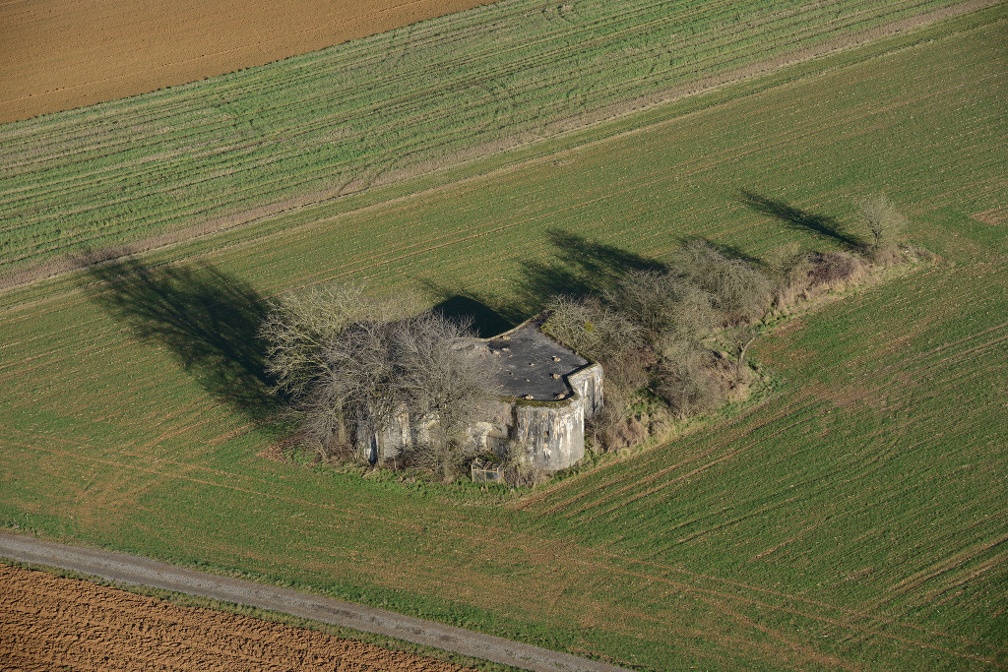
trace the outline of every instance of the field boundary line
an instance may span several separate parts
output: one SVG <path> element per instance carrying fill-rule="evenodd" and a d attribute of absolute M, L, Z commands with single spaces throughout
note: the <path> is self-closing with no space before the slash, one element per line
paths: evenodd
<path fill-rule="evenodd" d="M 274 611 L 435 648 L 538 672 L 630 672 L 624 668 L 444 624 L 323 596 L 175 566 L 146 558 L 107 550 L 68 545 L 0 531 L 0 556 L 20 562 L 69 570 L 121 584 L 166 590 Z"/>

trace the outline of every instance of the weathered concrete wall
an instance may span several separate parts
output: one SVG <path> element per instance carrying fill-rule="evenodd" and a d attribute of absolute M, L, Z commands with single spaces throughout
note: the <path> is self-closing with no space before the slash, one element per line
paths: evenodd
<path fill-rule="evenodd" d="M 488 409 L 483 421 L 476 422 L 470 430 L 474 452 L 492 452 L 503 458 L 507 451 L 507 444 L 511 437 L 511 430 L 513 423 L 513 402 L 501 400 L 496 402 Z"/>
<path fill-rule="evenodd" d="M 601 410 L 603 402 L 603 373 L 600 364 L 591 364 L 567 376 L 567 381 L 571 388 L 571 396 L 566 399 L 550 402 L 515 402 L 511 430 L 511 440 L 523 447 L 527 463 L 534 467 L 552 471 L 564 469 L 574 465 L 584 457 L 584 422 Z"/>
<path fill-rule="evenodd" d="M 516 401 L 513 414 L 512 440 L 522 447 L 528 464 L 537 468 L 554 471 L 570 467 L 584 457 L 584 407 L 582 397 L 577 396 L 563 401 L 530 404 Z"/>
<path fill-rule="evenodd" d="M 598 363 L 587 366 L 567 376 L 567 380 L 576 396 L 581 398 L 584 408 L 584 418 L 590 418 L 601 411 L 604 402 L 603 391 L 603 369 Z"/>
<path fill-rule="evenodd" d="M 469 429 L 472 455 L 489 451 L 505 458 L 509 445 L 519 446 L 529 466 L 552 471 L 568 468 L 584 457 L 584 422 L 603 409 L 603 370 L 599 364 L 589 364 L 564 375 L 564 366 L 570 367 L 568 359 L 576 357 L 574 367 L 586 361 L 566 350 L 537 331 L 537 339 L 526 334 L 524 347 L 519 358 L 522 368 L 528 359 L 529 372 L 537 362 L 543 371 L 535 370 L 547 385 L 560 387 L 560 392 L 553 391 L 544 398 L 528 394 L 522 399 L 502 398 L 487 409 L 483 417 Z M 393 459 L 429 440 L 431 426 L 437 419 L 427 418 L 416 420 L 403 411 L 384 432 L 375 432 L 365 428 L 357 428 L 357 448 L 365 459 L 382 461 Z M 500 352 L 509 351 L 507 346 L 501 345 Z M 512 344 L 521 345 L 517 339 Z"/>
<path fill-rule="evenodd" d="M 484 420 L 476 422 L 470 430 L 473 454 L 488 451 L 504 457 L 510 442 L 522 447 L 528 465 L 551 471 L 569 468 L 584 457 L 584 421 L 602 409 L 602 369 L 595 363 L 568 377 L 573 393 L 567 399 L 552 401 L 501 400 L 488 409 Z M 366 428 L 358 428 L 357 447 L 365 459 L 382 461 L 394 459 L 427 440 L 429 435 L 428 422 L 414 428 L 408 414 L 403 413 L 396 417 L 385 431 L 376 433 Z"/>
<path fill-rule="evenodd" d="M 370 462 L 393 459 L 397 457 L 414 444 L 414 437 L 411 430 L 410 419 L 408 413 L 404 412 L 396 416 L 384 432 L 375 432 L 372 428 L 361 425 L 356 428 L 356 447 L 362 458 Z"/>

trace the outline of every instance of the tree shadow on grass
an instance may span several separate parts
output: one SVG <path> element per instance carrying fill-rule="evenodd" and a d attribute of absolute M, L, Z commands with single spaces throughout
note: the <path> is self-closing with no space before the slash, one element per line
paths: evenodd
<path fill-rule="evenodd" d="M 432 308 L 433 312 L 440 312 L 446 317 L 456 322 L 469 325 L 469 331 L 474 335 L 481 338 L 490 338 L 512 329 L 516 324 L 505 317 L 481 300 L 470 295 L 459 293 L 448 295 L 441 293 L 445 298 Z"/>
<path fill-rule="evenodd" d="M 859 250 L 864 248 L 865 244 L 860 238 L 844 230 L 843 226 L 833 217 L 815 214 L 795 207 L 783 201 L 769 198 L 744 189 L 741 192 L 741 201 L 754 211 L 779 219 L 793 228 L 812 233 L 820 237 L 827 238 L 840 243 L 851 250 Z"/>
<path fill-rule="evenodd" d="M 521 261 L 521 272 L 514 288 L 511 300 L 503 301 L 488 297 L 464 288 L 447 286 L 428 280 L 423 282 L 424 288 L 438 303 L 432 308 L 459 322 L 471 324 L 471 333 L 485 339 L 495 337 L 545 309 L 551 298 L 558 295 L 579 297 L 598 296 L 618 282 L 621 277 L 632 271 L 667 271 L 665 264 L 609 244 L 591 240 L 580 235 L 556 229 L 546 232 L 552 249 L 549 261 Z"/>
<path fill-rule="evenodd" d="M 265 370 L 266 354 L 264 344 L 256 337 L 259 327 L 268 310 L 266 301 L 252 286 L 213 267 L 170 266 L 149 267 L 134 258 L 89 266 L 86 273 L 89 298 L 116 319 L 126 324 L 141 340 L 165 345 L 183 368 L 191 374 L 206 391 L 259 424 L 274 417 L 282 405 L 269 390 L 272 381 Z"/>
<path fill-rule="evenodd" d="M 558 295 L 576 297 L 599 296 L 628 272 L 645 270 L 664 271 L 668 268 L 661 262 L 609 244 L 588 239 L 576 233 L 555 229 L 548 232 L 549 243 L 553 250 L 549 261 L 521 261 L 522 271 L 514 288 L 513 299 L 508 302 L 498 302 L 470 291 L 446 287 L 430 281 L 425 282 L 425 289 L 440 302 L 435 307 L 447 316 L 462 322 L 471 322 L 473 332 L 485 338 L 500 334 L 544 310 L 552 298 Z"/>
<path fill-rule="evenodd" d="M 727 259 L 741 261 L 755 268 L 766 268 L 767 264 L 764 260 L 749 253 L 737 246 L 732 244 L 720 241 L 716 241 L 703 236 L 679 238 L 680 249 L 684 249 L 693 244 L 705 246 L 714 250 Z M 673 262 L 669 270 L 674 270 L 675 262 Z"/>
<path fill-rule="evenodd" d="M 547 233 L 554 249 L 553 258 L 549 263 L 534 261 L 523 262 L 523 271 L 516 293 L 516 304 L 534 312 L 541 311 L 551 296 L 562 295 L 577 297 L 598 296 L 628 273 L 635 271 L 668 271 L 666 264 L 607 243 L 591 240 L 577 234 L 560 230 L 551 230 Z"/>

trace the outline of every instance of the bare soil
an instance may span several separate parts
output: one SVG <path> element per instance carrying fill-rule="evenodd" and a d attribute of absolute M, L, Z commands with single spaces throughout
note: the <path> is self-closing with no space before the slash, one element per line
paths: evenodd
<path fill-rule="evenodd" d="M 356 672 L 399 670 L 407 672 L 460 672 L 464 669 L 446 662 L 382 648 L 370 643 L 338 638 L 319 632 L 204 608 L 185 607 L 178 604 L 80 580 L 56 577 L 47 573 L 0 565 L 0 658 L 3 668 L 26 672 L 57 669 L 93 671 L 111 669 L 130 671 L 151 670 L 240 671 L 318 670 Z"/>
<path fill-rule="evenodd" d="M 243 2 L 239 0 L 192 0 L 184 4 L 169 0 L 2 0 L 0 13 L 0 123 L 122 98 L 266 63 L 485 4 L 491 0 L 302 0 L 295 2 Z"/>
<path fill-rule="evenodd" d="M 102 549 L 72 546 L 0 530 L 0 557 L 50 567 L 56 567 L 127 586 L 145 586 L 283 614 L 418 645 L 538 672 L 629 672 L 619 666 L 437 622 L 315 594 L 166 564 L 152 559 Z M 202 648 L 227 653 L 257 650 L 268 637 L 243 635 L 231 640 L 226 632 L 245 632 L 228 621 L 219 639 L 212 639 Z M 376 577 L 389 569 L 392 588 L 401 589 L 417 585 L 417 572 L 400 564 L 393 571 L 382 558 L 357 553 L 354 564 L 366 563 Z M 113 621 L 112 634 L 134 626 L 124 625 L 143 615 L 145 625 L 139 631 L 146 634 L 158 620 L 149 615 L 162 605 L 156 599 L 153 604 L 143 603 L 136 612 L 121 621 Z M 169 625 L 169 642 L 199 641 L 200 633 L 173 620 Z M 64 631 L 67 641 L 78 641 L 96 627 L 86 622 L 72 622 Z M 4 638 L 4 600 L 3 593 L 12 584 L 0 573 L 0 634 Z M 280 654 L 290 660 L 302 650 L 318 651 L 314 643 Z M 418 569 L 428 582 L 432 576 L 430 565 Z M 501 590 L 482 593 L 498 602 Z M 477 582 L 463 580 L 468 589 L 479 591 Z M 432 573 L 440 575 L 444 568 L 440 559 Z M 459 668 L 416 668 L 395 666 L 391 669 L 455 669 Z M 0 661 L 4 661 L 5 645 L 0 642 Z M 48 618 L 52 613 L 28 614 L 38 618 Z M 198 629 L 210 629 L 197 616 Z M 85 601 L 84 611 L 97 611 Z M 111 620 L 102 615 L 98 622 Z M 406 525 L 415 532 L 418 526 Z M 166 669 L 189 669 L 170 666 Z M 262 625 L 254 618 L 249 622 Z M 578 653 L 591 653 L 580 648 Z M 553 567 L 560 561 L 554 557 Z"/>

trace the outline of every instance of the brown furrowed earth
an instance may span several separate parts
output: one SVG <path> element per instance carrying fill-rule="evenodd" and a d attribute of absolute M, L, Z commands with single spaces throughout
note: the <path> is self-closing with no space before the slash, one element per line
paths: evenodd
<path fill-rule="evenodd" d="M 134 95 L 266 63 L 485 4 L 489 0 L 361 0 L 245 3 L 238 0 L 195 0 L 182 6 L 169 0 L 81 0 L 70 4 L 60 0 L 4 0 L 0 5 L 0 111 L 0 124 Z"/>
<path fill-rule="evenodd" d="M 420 657 L 406 652 L 387 650 L 371 643 L 337 638 L 328 634 L 204 608 L 182 606 L 171 602 L 77 579 L 55 577 L 47 573 L 0 565 L 0 659 L 6 668 L 27 671 L 57 669 L 78 670 L 143 670 L 160 669 L 183 670 L 330 670 L 362 672 L 396 670 L 407 672 L 460 672 L 465 669 L 444 661 Z"/>

